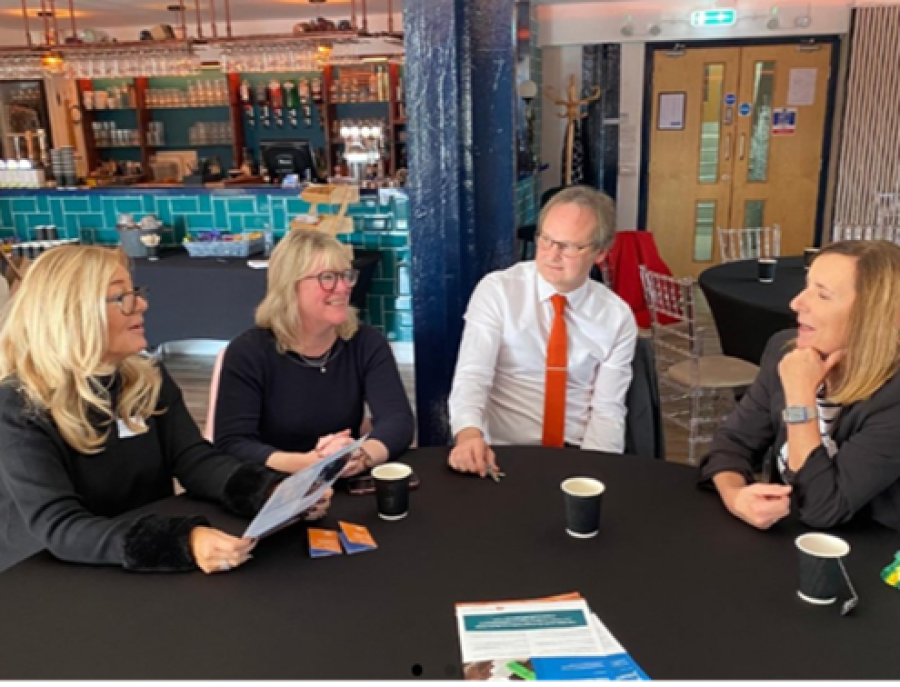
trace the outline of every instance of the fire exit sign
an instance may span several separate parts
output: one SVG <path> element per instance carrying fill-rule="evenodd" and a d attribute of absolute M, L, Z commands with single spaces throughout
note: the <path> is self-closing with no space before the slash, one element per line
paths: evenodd
<path fill-rule="evenodd" d="M 695 27 L 713 27 L 730 26 L 735 24 L 737 19 L 737 11 L 733 9 L 716 9 L 712 10 L 703 10 L 691 12 L 691 24 Z"/>

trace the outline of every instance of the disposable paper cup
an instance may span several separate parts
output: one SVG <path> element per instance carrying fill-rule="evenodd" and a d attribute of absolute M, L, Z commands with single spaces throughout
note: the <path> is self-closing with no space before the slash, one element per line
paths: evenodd
<path fill-rule="evenodd" d="M 842 572 L 838 561 L 850 552 L 849 543 L 835 536 L 819 533 L 812 533 L 799 536 L 795 542 L 799 555 L 799 579 L 798 596 L 809 604 L 826 605 L 834 603 L 837 599 L 838 593 L 844 584 Z"/>
<path fill-rule="evenodd" d="M 383 519 L 391 521 L 405 518 L 409 510 L 409 485 L 412 472 L 410 466 L 400 463 L 389 463 L 375 467 L 371 472 L 375 481 L 378 515 Z"/>
<path fill-rule="evenodd" d="M 764 258 L 760 258 L 758 261 L 758 277 L 760 282 L 765 283 L 772 283 L 775 278 L 777 263 L 776 259 Z"/>
<path fill-rule="evenodd" d="M 564 496 L 566 516 L 566 532 L 572 537 L 584 539 L 596 536 L 598 532 L 603 495 L 605 491 L 605 485 L 598 480 L 586 477 L 576 477 L 565 480 L 561 485 Z"/>
<path fill-rule="evenodd" d="M 804 248 L 804 268 L 808 270 L 813 260 L 819 251 L 819 249 L 814 247 Z"/>

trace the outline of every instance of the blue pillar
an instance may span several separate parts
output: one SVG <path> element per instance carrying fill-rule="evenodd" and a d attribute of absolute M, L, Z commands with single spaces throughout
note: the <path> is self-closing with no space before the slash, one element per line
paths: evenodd
<path fill-rule="evenodd" d="M 419 445 L 444 445 L 449 437 L 447 402 L 463 327 L 463 316 L 471 292 L 484 274 L 511 265 L 514 259 L 515 225 L 515 89 L 514 0 L 411 0 L 404 5 L 406 56 L 406 90 L 409 144 L 409 180 L 416 389 Z"/>

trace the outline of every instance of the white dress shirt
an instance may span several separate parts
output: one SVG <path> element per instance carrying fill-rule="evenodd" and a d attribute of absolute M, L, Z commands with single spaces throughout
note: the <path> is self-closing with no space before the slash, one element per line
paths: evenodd
<path fill-rule="evenodd" d="M 539 275 L 533 260 L 487 275 L 474 290 L 465 317 L 466 323 L 449 401 L 450 422 L 453 435 L 470 426 L 481 430 L 489 444 L 539 445 L 542 441 L 547 347 L 554 313 L 550 298 L 557 291 Z M 632 362 L 638 332 L 632 311 L 624 301 L 600 283 L 590 280 L 567 296 L 566 312 L 568 360 L 565 442 L 588 449 L 623 453 L 626 417 L 625 399 L 632 377 Z"/>

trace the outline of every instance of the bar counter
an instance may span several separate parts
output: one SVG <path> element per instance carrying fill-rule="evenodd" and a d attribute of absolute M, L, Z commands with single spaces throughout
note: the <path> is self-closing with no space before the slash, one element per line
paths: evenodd
<path fill-rule="evenodd" d="M 205 187 L 142 186 L 63 189 L 0 189 L 0 237 L 15 237 L 22 241 L 36 239 L 35 226 L 56 224 L 60 238 L 79 238 L 85 244 L 115 245 L 119 243 L 116 224 L 119 213 L 129 213 L 137 220 L 146 215 L 155 215 L 166 227 L 161 233 L 163 247 L 180 251 L 184 236 L 213 229 L 235 233 L 247 231 L 272 231 L 276 240 L 286 233 L 291 218 L 308 212 L 310 204 L 299 198 L 300 189 L 283 189 L 271 186 Z M 381 255 L 374 271 L 363 314 L 365 321 L 381 329 L 390 341 L 412 341 L 412 315 L 409 288 L 409 202 L 403 194 L 380 200 L 376 190 L 371 195 L 363 194 L 360 203 L 350 206 L 347 214 L 353 218 L 354 232 L 340 235 L 339 240 L 367 251 L 376 251 Z M 338 212 L 338 206 L 319 206 L 319 213 L 332 214 Z"/>

